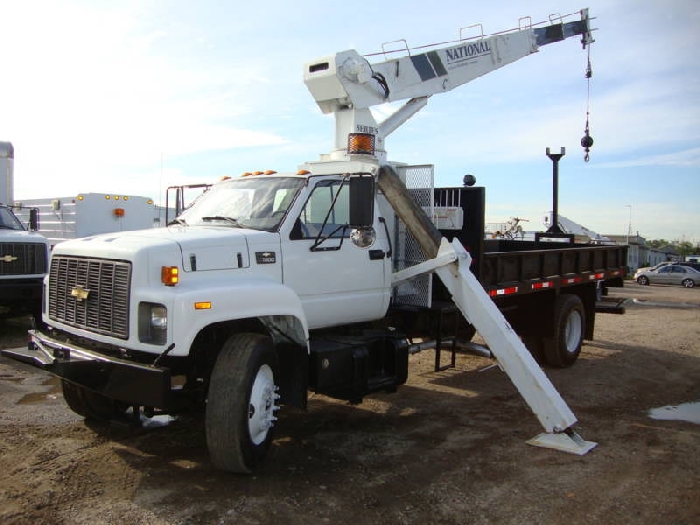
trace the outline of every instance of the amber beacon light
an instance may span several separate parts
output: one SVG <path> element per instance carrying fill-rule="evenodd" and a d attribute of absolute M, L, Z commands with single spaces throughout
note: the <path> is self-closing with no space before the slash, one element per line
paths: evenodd
<path fill-rule="evenodd" d="M 373 134 L 365 133 L 352 133 L 348 135 L 348 149 L 347 147 L 348 154 L 363 154 L 374 155 L 375 149 L 375 137 Z"/>

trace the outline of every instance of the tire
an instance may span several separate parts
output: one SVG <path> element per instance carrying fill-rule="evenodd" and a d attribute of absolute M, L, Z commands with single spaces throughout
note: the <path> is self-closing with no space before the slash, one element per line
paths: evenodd
<path fill-rule="evenodd" d="M 639 285 L 649 285 L 650 283 L 649 279 L 645 276 L 641 276 L 637 278 L 637 281 Z"/>
<path fill-rule="evenodd" d="M 565 368 L 573 365 L 579 357 L 585 331 L 585 313 L 581 299 L 577 296 L 564 294 L 558 296 L 555 302 L 554 321 L 554 332 L 553 337 L 544 338 L 544 353 L 547 364 L 557 368 Z"/>
<path fill-rule="evenodd" d="M 681 284 L 686 288 L 692 288 L 695 286 L 695 282 L 691 279 L 690 278 L 683 280 Z"/>
<path fill-rule="evenodd" d="M 128 407 L 124 404 L 96 393 L 85 388 L 61 379 L 63 396 L 69 408 L 77 414 L 87 419 L 101 422 L 105 422 L 122 418 Z"/>
<path fill-rule="evenodd" d="M 207 444 L 212 463 L 217 469 L 238 473 L 251 473 L 264 460 L 273 438 L 273 431 L 278 397 L 274 380 L 277 374 L 278 360 L 272 341 L 269 337 L 253 333 L 244 333 L 231 336 L 224 344 L 217 358 L 211 375 L 207 398 L 205 422 Z"/>

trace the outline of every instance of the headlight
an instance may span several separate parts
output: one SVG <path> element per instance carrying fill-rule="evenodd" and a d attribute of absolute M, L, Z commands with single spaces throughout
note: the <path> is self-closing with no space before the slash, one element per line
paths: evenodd
<path fill-rule="evenodd" d="M 167 339 L 167 309 L 164 305 L 153 303 L 144 302 L 139 304 L 139 314 L 138 318 L 139 328 L 139 341 L 143 343 L 162 345 L 166 343 Z"/>

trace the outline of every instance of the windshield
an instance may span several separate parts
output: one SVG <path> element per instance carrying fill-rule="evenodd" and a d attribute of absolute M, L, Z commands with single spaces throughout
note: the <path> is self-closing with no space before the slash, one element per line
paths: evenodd
<path fill-rule="evenodd" d="M 4 229 L 17 230 L 23 231 L 24 229 L 21 223 L 14 215 L 10 210 L 4 207 L 0 207 L 0 229 Z"/>
<path fill-rule="evenodd" d="M 193 205 L 179 216 L 176 222 L 189 225 L 214 224 L 224 226 L 246 228 L 269 231 L 276 231 L 300 189 L 306 182 L 305 178 L 293 177 L 254 176 L 235 179 L 217 184 L 195 201 Z"/>

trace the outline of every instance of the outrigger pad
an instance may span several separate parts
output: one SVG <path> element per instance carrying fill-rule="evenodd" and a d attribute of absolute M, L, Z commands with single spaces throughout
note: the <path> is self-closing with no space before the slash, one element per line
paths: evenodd
<path fill-rule="evenodd" d="M 548 448 L 572 454 L 580 455 L 584 455 L 597 446 L 599 443 L 584 440 L 574 432 L 571 432 L 572 436 L 566 433 L 543 433 L 527 441 L 527 444 L 543 448 Z"/>

